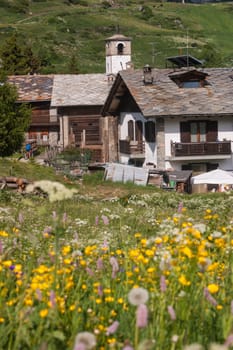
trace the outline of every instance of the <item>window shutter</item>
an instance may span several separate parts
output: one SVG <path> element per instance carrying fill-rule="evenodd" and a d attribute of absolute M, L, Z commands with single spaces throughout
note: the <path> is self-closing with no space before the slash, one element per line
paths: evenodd
<path fill-rule="evenodd" d="M 207 142 L 216 142 L 218 137 L 218 126 L 217 121 L 208 121 L 207 126 Z"/>
<path fill-rule="evenodd" d="M 135 137 L 136 141 L 140 141 L 138 142 L 142 141 L 142 136 L 143 128 L 142 121 L 138 120 L 137 122 L 136 120 L 135 127 Z"/>
<path fill-rule="evenodd" d="M 155 123 L 152 121 L 147 121 L 145 124 L 145 138 L 147 142 L 155 142 Z"/>
<path fill-rule="evenodd" d="M 130 140 L 134 140 L 134 125 L 132 120 L 131 119 L 128 123 L 128 136 Z"/>
<path fill-rule="evenodd" d="M 181 142 L 185 143 L 189 143 L 191 141 L 190 136 L 190 123 L 188 122 L 181 122 L 180 125 Z"/>

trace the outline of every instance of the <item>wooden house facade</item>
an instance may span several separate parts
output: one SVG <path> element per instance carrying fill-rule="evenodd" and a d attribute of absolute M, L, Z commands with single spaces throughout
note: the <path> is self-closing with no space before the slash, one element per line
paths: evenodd
<path fill-rule="evenodd" d="M 59 133 L 59 125 L 57 117 L 51 114 L 51 107 L 50 109 L 52 95 L 53 81 L 53 75 L 19 75 L 15 76 L 8 76 L 8 82 L 14 85 L 17 89 L 18 94 L 18 98 L 17 103 L 26 103 L 30 106 L 32 110 L 30 127 L 25 136 L 26 140 L 36 140 L 38 145 L 55 145 L 58 143 Z"/>
<path fill-rule="evenodd" d="M 104 116 L 114 118 L 117 122 L 117 137 L 115 144 L 116 162 L 141 166 L 154 163 L 154 167 L 162 169 L 185 170 L 191 170 L 195 172 L 205 172 L 219 167 L 225 170 L 233 170 L 233 68 L 200 68 L 188 67 L 160 69 L 151 69 L 146 71 L 140 70 L 127 70 L 119 72 L 110 91 L 102 111 Z"/>
<path fill-rule="evenodd" d="M 12 76 L 8 78 L 9 82 L 15 85 L 18 91 L 18 103 L 28 103 L 32 108 L 32 115 L 30 127 L 26 135 L 26 139 L 36 139 L 37 143 L 43 145 L 57 146 L 62 150 L 68 147 L 75 147 L 79 149 L 86 149 L 90 151 L 92 156 L 92 161 L 105 162 L 115 158 L 115 146 L 113 140 L 116 140 L 116 128 L 117 124 L 115 118 L 106 120 L 101 113 L 103 106 L 116 75 L 119 70 L 123 69 L 127 69 L 131 60 L 131 39 L 120 34 L 116 34 L 106 40 L 105 48 L 106 52 L 106 73 L 100 74 L 71 74 Z"/>

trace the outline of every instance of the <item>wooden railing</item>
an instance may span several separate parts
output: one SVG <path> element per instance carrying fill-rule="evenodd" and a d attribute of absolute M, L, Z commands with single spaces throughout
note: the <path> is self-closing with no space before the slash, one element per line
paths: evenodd
<path fill-rule="evenodd" d="M 231 154 L 231 142 L 229 141 L 219 141 L 217 142 L 211 142 L 189 143 L 176 143 L 171 142 L 171 152 L 172 156 L 178 157 L 181 156 L 196 156 L 201 155 L 199 156 L 208 155 L 226 155 Z"/>
<path fill-rule="evenodd" d="M 123 140 L 119 140 L 119 149 L 120 153 L 129 154 L 133 155 L 134 154 L 144 154 L 145 152 L 145 142 L 141 141 L 133 141 Z"/>

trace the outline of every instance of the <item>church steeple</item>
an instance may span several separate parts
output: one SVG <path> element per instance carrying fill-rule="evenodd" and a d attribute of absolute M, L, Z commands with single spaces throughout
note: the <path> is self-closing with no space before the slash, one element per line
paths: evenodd
<path fill-rule="evenodd" d="M 110 37 L 105 40 L 106 44 L 106 74 L 108 75 L 112 75 L 116 74 L 121 70 L 125 70 L 130 62 L 131 62 L 131 39 L 121 34 L 116 34 L 111 37 Z"/>

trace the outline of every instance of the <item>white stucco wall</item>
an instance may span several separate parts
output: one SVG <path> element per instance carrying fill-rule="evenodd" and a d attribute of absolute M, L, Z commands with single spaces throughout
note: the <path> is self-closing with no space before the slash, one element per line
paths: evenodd
<path fill-rule="evenodd" d="M 180 137 L 180 121 L 196 120 L 194 118 L 186 119 L 182 119 L 178 117 L 169 117 L 165 119 L 165 157 L 167 158 L 171 156 L 171 142 L 181 142 Z M 222 117 L 217 119 L 211 119 L 218 121 L 218 140 L 223 141 L 224 139 L 228 141 L 232 141 L 231 148 L 233 153 L 233 118 L 229 116 L 226 117 Z M 220 168 L 227 170 L 233 170 L 233 157 L 226 159 L 218 159 L 214 160 L 214 159 L 207 160 L 207 159 L 203 160 L 201 159 L 193 161 L 194 162 L 207 162 L 218 163 Z M 180 171 L 182 163 L 186 163 L 184 161 L 178 162 L 172 162 L 166 161 L 166 168 L 174 168 L 174 163 L 176 169 Z M 192 160 L 188 162 L 192 163 Z"/>
<path fill-rule="evenodd" d="M 119 139 L 124 140 L 126 140 L 128 136 L 128 122 L 131 120 L 135 122 L 140 120 L 143 124 L 143 134 L 142 136 L 145 143 L 145 159 L 144 164 L 148 163 L 148 162 L 152 163 L 157 164 L 157 155 L 156 142 L 154 143 L 149 143 L 145 142 L 145 127 L 144 123 L 150 120 L 151 120 L 156 123 L 154 119 L 145 119 L 141 113 L 131 113 L 123 112 L 125 113 L 121 113 L 120 118 L 119 135 Z M 120 158 L 120 162 L 126 164 L 127 164 L 130 158 L 128 155 L 122 155 Z"/>
<path fill-rule="evenodd" d="M 131 56 L 129 55 L 112 55 L 114 56 L 110 56 L 106 57 L 106 74 L 117 74 L 119 71 L 127 69 L 126 68 L 126 64 L 131 61 Z"/>

